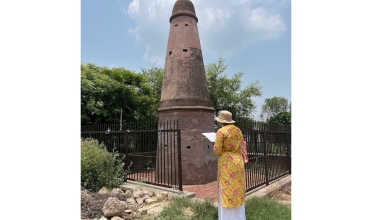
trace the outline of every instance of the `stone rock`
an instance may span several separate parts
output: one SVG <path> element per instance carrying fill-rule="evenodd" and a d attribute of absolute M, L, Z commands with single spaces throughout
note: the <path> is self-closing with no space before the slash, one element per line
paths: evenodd
<path fill-rule="evenodd" d="M 123 194 L 127 197 L 131 197 L 132 193 L 133 192 L 129 190 L 125 190 L 127 191 Z"/>
<path fill-rule="evenodd" d="M 136 201 L 138 205 L 139 205 L 143 204 L 144 200 L 145 199 L 139 198 L 137 198 Z"/>
<path fill-rule="evenodd" d="M 123 211 L 125 210 L 127 205 L 126 204 L 125 202 L 121 201 L 114 197 L 109 197 L 105 203 L 102 209 L 102 211 L 105 217 L 109 217 L 118 216 L 122 215 Z"/>
<path fill-rule="evenodd" d="M 110 190 L 105 187 L 102 187 L 98 192 L 98 194 L 105 194 L 110 193 Z"/>
<path fill-rule="evenodd" d="M 167 202 L 163 202 L 165 203 L 154 203 L 146 206 L 147 212 L 148 215 L 155 216 L 159 214 L 167 204 L 170 204 Z"/>
<path fill-rule="evenodd" d="M 138 209 L 138 205 L 136 204 L 131 204 L 127 206 L 127 210 L 137 211 L 136 210 Z"/>
<path fill-rule="evenodd" d="M 151 198 L 150 196 L 146 194 L 147 195 L 145 195 L 141 198 L 144 200 Z"/>
<path fill-rule="evenodd" d="M 164 192 L 164 191 L 160 193 L 164 198 L 167 198 L 169 193 L 168 192 Z"/>
<path fill-rule="evenodd" d="M 109 193 L 114 194 L 124 194 L 124 193 L 121 189 L 117 188 L 115 188 Z"/>
<path fill-rule="evenodd" d="M 115 216 L 110 219 L 112 220 L 124 220 L 124 219 L 118 216 Z"/>
<path fill-rule="evenodd" d="M 133 192 L 132 195 L 133 198 L 140 198 L 144 195 L 142 191 L 141 190 L 137 190 Z"/>
<path fill-rule="evenodd" d="M 136 204 L 136 202 L 134 198 L 129 198 L 125 201 L 129 204 L 127 205 L 132 204 Z"/>
<path fill-rule="evenodd" d="M 146 199 L 145 202 L 146 204 L 150 204 L 155 203 L 155 200 L 150 198 L 151 199 Z"/>
<path fill-rule="evenodd" d="M 99 220 L 108 220 L 106 217 L 102 216 Z"/>
<path fill-rule="evenodd" d="M 138 213 L 145 214 L 153 216 L 158 215 L 169 202 L 166 202 L 162 203 L 154 203 L 147 205 L 142 208 L 138 209 Z"/>
<path fill-rule="evenodd" d="M 129 209 L 124 211 L 126 215 L 127 214 L 131 214 L 132 212 L 133 211 Z"/>
<path fill-rule="evenodd" d="M 147 209 L 141 208 L 139 209 L 138 210 L 138 214 L 140 215 L 144 214 L 145 216 L 147 213 Z"/>
<path fill-rule="evenodd" d="M 146 190 L 143 190 L 143 192 L 146 196 L 147 195 L 151 197 L 155 195 L 156 194 L 152 191 L 148 189 L 144 189 Z"/>
<path fill-rule="evenodd" d="M 164 198 L 161 193 L 156 193 L 154 199 L 155 197 L 157 201 L 163 201 L 164 199 Z"/>

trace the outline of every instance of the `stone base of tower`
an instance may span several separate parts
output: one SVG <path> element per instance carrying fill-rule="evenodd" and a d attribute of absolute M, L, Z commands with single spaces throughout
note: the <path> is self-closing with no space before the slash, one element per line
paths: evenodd
<path fill-rule="evenodd" d="M 217 179 L 217 157 L 213 152 L 213 144 L 205 137 L 201 134 L 207 132 L 215 132 L 214 123 L 214 108 L 203 107 L 200 109 L 194 108 L 166 111 L 159 110 L 159 124 L 165 121 L 178 121 L 178 125 L 181 130 L 181 150 L 182 172 L 182 184 L 185 185 L 204 184 L 218 180 Z"/>

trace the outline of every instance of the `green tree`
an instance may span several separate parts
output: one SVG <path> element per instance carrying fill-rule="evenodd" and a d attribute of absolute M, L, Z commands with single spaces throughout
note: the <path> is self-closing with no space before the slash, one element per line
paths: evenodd
<path fill-rule="evenodd" d="M 146 79 L 147 84 L 149 85 L 152 90 L 153 95 L 154 99 L 153 98 L 154 104 L 152 105 L 152 109 L 150 109 L 153 115 L 158 115 L 157 110 L 159 108 L 161 96 L 162 84 L 164 73 L 164 68 L 157 67 L 155 62 L 154 64 L 150 64 L 151 68 L 141 68 L 141 72 L 140 74 L 144 76 Z"/>
<path fill-rule="evenodd" d="M 233 116 L 236 120 L 241 119 L 249 119 L 253 118 L 253 114 L 257 106 L 251 99 L 253 97 L 258 97 L 262 96 L 262 87 L 259 83 L 259 81 L 252 82 L 251 84 L 242 89 L 241 88 L 242 83 L 241 78 L 244 74 L 243 72 L 239 72 L 234 74 L 230 79 L 225 72 L 228 66 L 224 64 L 225 60 L 220 57 L 216 63 L 210 63 L 206 65 L 205 69 L 207 80 L 209 95 L 217 114 L 218 110 L 228 110 L 232 112 Z"/>
<path fill-rule="evenodd" d="M 283 97 L 277 97 L 275 96 L 271 98 L 266 98 L 262 107 L 262 113 L 267 115 L 267 118 L 269 118 L 282 112 L 288 112 L 290 108 L 290 106 L 288 103 L 288 99 L 287 99 Z"/>
<path fill-rule="evenodd" d="M 269 118 L 268 121 L 269 124 L 273 124 L 286 125 L 291 125 L 291 113 L 289 112 L 282 112 L 278 114 Z"/>
<path fill-rule="evenodd" d="M 81 124 L 94 123 L 118 123 L 120 120 L 121 107 L 123 110 L 123 120 L 130 122 L 137 120 L 150 120 L 154 117 L 149 110 L 149 109 L 153 108 L 154 100 L 151 88 L 146 83 L 144 76 L 122 68 L 114 68 L 110 69 L 106 67 L 100 67 L 90 63 L 85 64 L 81 64 Z"/>

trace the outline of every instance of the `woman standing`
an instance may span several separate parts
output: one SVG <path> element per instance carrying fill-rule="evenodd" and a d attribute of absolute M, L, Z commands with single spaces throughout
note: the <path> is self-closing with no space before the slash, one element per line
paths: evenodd
<path fill-rule="evenodd" d="M 213 150 L 218 157 L 218 171 L 217 175 L 218 179 L 218 220 L 246 220 L 245 213 L 244 203 L 245 193 L 245 179 L 244 162 L 241 151 L 241 143 L 243 142 L 243 138 L 241 130 L 233 124 L 232 115 L 229 111 L 222 110 L 215 119 L 216 121 L 220 123 L 221 127 L 217 132 Z"/>

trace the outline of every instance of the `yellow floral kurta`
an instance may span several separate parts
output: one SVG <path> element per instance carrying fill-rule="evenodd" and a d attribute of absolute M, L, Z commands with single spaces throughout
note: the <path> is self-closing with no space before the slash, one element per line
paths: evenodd
<path fill-rule="evenodd" d="M 215 142 L 213 150 L 218 157 L 218 177 L 221 201 L 222 208 L 235 208 L 239 207 L 244 204 L 245 190 L 245 178 L 244 163 L 243 158 L 240 151 L 240 144 L 243 139 L 241 130 L 234 125 L 230 124 L 225 126 L 221 128 L 217 131 L 216 136 Z"/>

